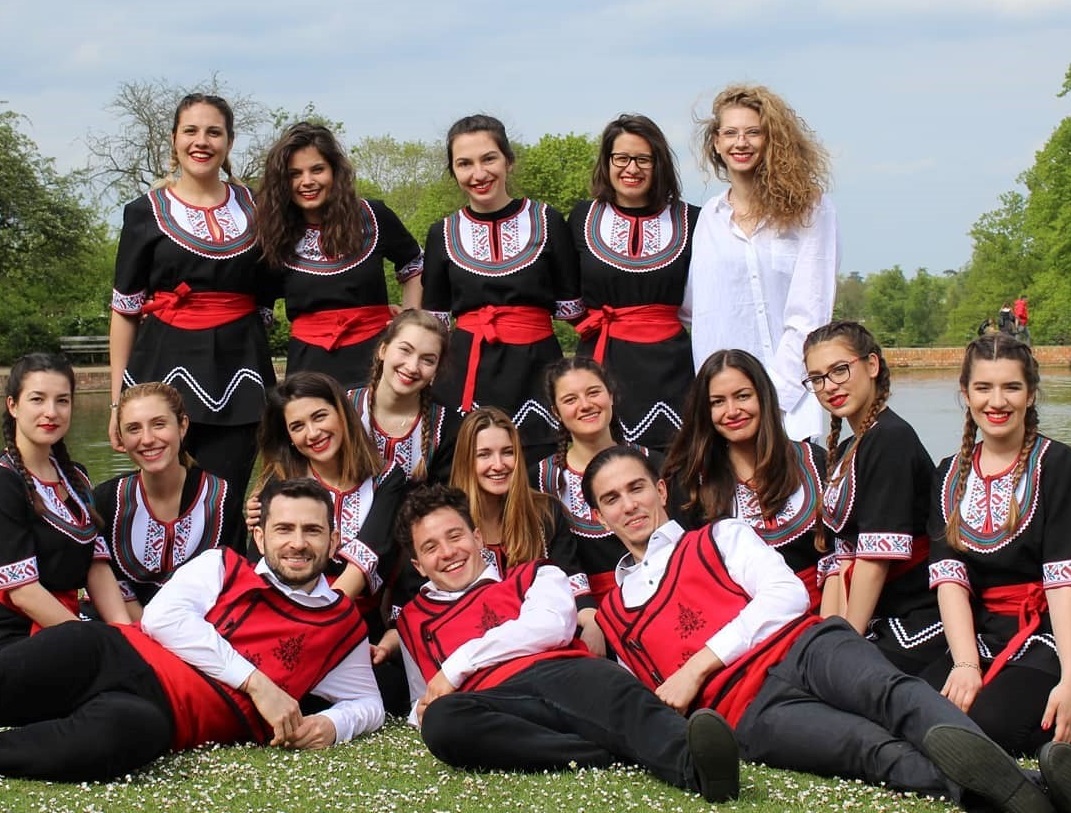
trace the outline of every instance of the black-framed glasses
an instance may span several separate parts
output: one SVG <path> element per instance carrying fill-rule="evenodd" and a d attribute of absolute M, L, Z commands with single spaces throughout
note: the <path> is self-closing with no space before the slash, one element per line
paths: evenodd
<path fill-rule="evenodd" d="M 634 162 L 638 168 L 645 169 L 652 167 L 654 162 L 654 156 L 647 154 L 633 155 L 621 152 L 614 152 L 610 154 L 610 162 L 615 166 L 619 168 L 626 168 L 630 163 Z"/>
<path fill-rule="evenodd" d="M 802 380 L 802 384 L 809 392 L 816 393 L 823 389 L 827 380 L 834 384 L 842 384 L 849 380 L 851 372 L 851 365 L 860 360 L 858 356 L 831 367 L 826 373 L 809 376 Z"/>

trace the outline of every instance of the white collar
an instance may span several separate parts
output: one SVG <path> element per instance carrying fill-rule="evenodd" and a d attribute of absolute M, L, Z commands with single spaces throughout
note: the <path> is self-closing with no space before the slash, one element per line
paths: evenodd
<path fill-rule="evenodd" d="M 669 520 L 654 531 L 650 538 L 643 558 L 651 557 L 666 549 L 675 547 L 685 533 L 683 528 L 676 520 Z M 621 558 L 615 569 L 615 583 L 620 586 L 626 577 L 642 563 L 643 559 L 638 560 L 629 552 Z"/>

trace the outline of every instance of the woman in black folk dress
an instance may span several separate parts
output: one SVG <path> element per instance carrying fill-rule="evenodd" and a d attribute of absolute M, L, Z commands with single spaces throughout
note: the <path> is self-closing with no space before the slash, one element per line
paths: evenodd
<path fill-rule="evenodd" d="M 113 448 L 123 452 L 114 413 L 122 388 L 146 381 L 162 381 L 179 389 L 191 419 L 186 445 L 200 465 L 244 492 L 256 454 L 256 429 L 264 403 L 264 392 L 275 380 L 264 323 L 270 316 L 272 294 L 255 250 L 254 203 L 246 186 L 219 178 L 221 169 L 231 179 L 229 153 L 234 141 L 233 111 L 221 97 L 192 93 L 179 102 L 172 128 L 172 174 L 159 186 L 126 206 L 117 254 L 110 333 L 111 415 L 109 435 Z"/>
<path fill-rule="evenodd" d="M 803 344 L 807 376 L 802 383 L 832 416 L 827 444 L 827 468 L 819 546 L 835 550 L 838 567 L 836 576 L 825 579 L 823 608 L 846 619 L 857 631 L 874 641 L 891 662 L 908 674 L 916 674 L 944 653 L 946 646 L 935 596 L 928 590 L 927 569 L 929 538 L 926 533 L 934 465 L 913 428 L 886 405 L 890 392 L 890 372 L 879 345 L 862 324 L 840 320 L 811 331 Z M 849 422 L 854 436 L 840 443 L 842 420 Z"/>
<path fill-rule="evenodd" d="M 1071 681 L 1061 665 L 1071 651 L 1071 448 L 1038 433 L 1037 393 L 1040 379 L 1037 362 L 1028 346 L 999 332 L 975 339 L 967 348 L 960 377 L 961 393 L 967 407 L 961 451 L 941 462 L 936 475 L 931 529 L 930 582 L 936 589 L 950 651 L 924 672 L 923 677 L 975 720 L 989 736 L 1011 753 L 1032 756 L 1046 740 L 1071 741 Z"/>
<path fill-rule="evenodd" d="M 561 357 L 561 347 L 552 330 L 552 318 L 574 321 L 582 315 L 576 254 L 562 215 L 544 203 L 510 197 L 506 182 L 515 158 L 502 122 L 489 116 L 475 115 L 461 119 L 450 128 L 447 138 L 448 170 L 468 197 L 469 205 L 430 227 L 425 247 L 423 307 L 447 322 L 452 314 L 457 320 L 449 352 L 449 372 L 436 387 L 443 403 L 466 414 L 478 405 L 503 408 L 520 430 L 528 459 L 538 459 L 554 450 L 554 420 L 540 390 L 543 367 Z"/>
<path fill-rule="evenodd" d="M 392 463 L 402 468 L 410 481 L 448 482 L 460 417 L 433 399 L 431 388 L 449 344 L 448 329 L 427 311 L 408 309 L 396 315 L 381 338 L 375 352 L 369 384 L 347 392 L 366 433 L 373 441 L 386 466 Z"/>
<path fill-rule="evenodd" d="M 183 447 L 189 423 L 179 391 L 161 382 L 148 382 L 123 390 L 117 409 L 120 439 L 137 470 L 100 483 L 94 490 L 94 502 L 104 521 L 101 531 L 110 552 L 113 568 L 131 617 L 140 621 L 143 607 L 180 566 L 206 550 L 226 545 L 245 553 L 245 531 L 242 516 L 243 496 L 222 479 L 198 467 Z"/>
<path fill-rule="evenodd" d="M 286 374 L 307 370 L 329 373 L 347 389 L 365 384 L 375 348 L 392 316 L 384 273 L 384 259 L 393 262 L 395 276 L 403 290 L 403 307 L 420 307 L 423 256 L 418 245 L 394 212 L 380 201 L 359 198 L 354 187 L 354 169 L 334 135 L 323 126 L 302 122 L 292 125 L 272 147 L 267 156 L 264 179 L 257 196 L 258 241 L 267 264 L 277 273 L 291 326 Z"/>
<path fill-rule="evenodd" d="M 690 530 L 729 515 L 747 522 L 766 543 L 778 551 L 808 589 L 812 610 L 820 609 L 823 581 L 836 566 L 833 554 L 822 555 L 815 546 L 815 530 L 820 520 L 825 451 L 811 442 L 790 441 L 784 429 L 775 385 L 759 360 L 744 350 L 716 350 L 700 367 L 685 403 L 683 426 L 667 456 L 663 472 L 670 489 L 669 513 Z"/>
<path fill-rule="evenodd" d="M 593 200 L 578 202 L 569 217 L 569 224 L 579 256 L 581 289 L 588 316 L 578 325 L 581 340 L 576 353 L 593 357 L 620 382 L 615 411 L 623 426 L 625 440 L 665 452 L 681 424 L 681 408 L 693 375 L 691 342 L 677 314 L 683 300 L 691 254 L 691 237 L 700 210 L 681 200 L 680 183 L 672 151 L 661 129 L 646 116 L 625 113 L 608 124 L 601 136 L 599 153 L 592 180 Z"/>
<path fill-rule="evenodd" d="M 70 460 L 64 440 L 71 422 L 75 379 L 70 363 L 63 357 L 34 352 L 16 361 L 8 377 L 3 425 L 4 448 L 0 458 L 0 648 L 43 628 L 78 619 L 78 590 L 87 588 L 98 616 L 111 623 L 131 622 L 112 571 L 108 549 L 100 533 L 99 515 L 93 510 L 91 486 L 83 468 Z"/>

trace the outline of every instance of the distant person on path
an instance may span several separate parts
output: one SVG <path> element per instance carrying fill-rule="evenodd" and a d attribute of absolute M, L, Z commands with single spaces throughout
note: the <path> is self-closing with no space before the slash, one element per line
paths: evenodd
<path fill-rule="evenodd" d="M 1016 331 L 1021 341 L 1029 345 L 1030 343 L 1030 335 L 1028 327 L 1029 314 L 1028 313 L 1028 297 L 1024 294 L 1014 301 L 1013 312 L 1015 317 Z"/>
<path fill-rule="evenodd" d="M 538 771 L 606 767 L 619 760 L 641 765 L 664 782 L 702 794 L 707 801 L 724 801 L 737 796 L 739 785 L 738 751 L 733 733 L 721 716 L 704 708 L 686 719 L 663 703 L 628 672 L 607 659 L 593 656 L 575 634 L 577 619 L 573 593 L 564 572 L 546 560 L 527 562 L 503 576 L 483 558 L 481 534 L 474 530 L 467 499 L 460 490 L 434 485 L 420 488 L 409 496 L 398 516 L 398 536 L 427 582 L 403 611 L 398 623 L 414 707 L 409 720 L 418 726 L 431 753 L 448 764 L 462 769 Z"/>
<path fill-rule="evenodd" d="M 117 627 L 91 622 L 64 623 L 0 652 L 0 725 L 13 727 L 0 733 L 0 776 L 76 782 L 109 780 L 140 768 L 169 750 L 183 750 L 207 743 L 257 742 L 295 749 L 320 749 L 381 727 L 385 716 L 372 672 L 367 632 L 354 604 L 329 588 L 322 573 L 339 541 L 329 493 L 312 480 L 274 482 L 262 492 L 263 512 L 253 538 L 264 556 L 256 568 L 230 549 L 209 550 L 179 569 L 147 606 L 140 626 Z M 317 714 L 304 715 L 299 704 L 309 693 L 333 705 Z"/>
<path fill-rule="evenodd" d="M 808 332 L 831 320 L 839 259 L 837 218 L 832 203 L 824 193 L 829 183 L 829 157 L 805 122 L 781 98 L 764 87 L 739 85 L 726 88 L 714 100 L 712 114 L 703 125 L 703 160 L 731 188 L 703 206 L 696 227 L 689 275 L 681 317 L 692 326 L 693 367 L 697 370 L 715 350 L 740 348 L 759 358 L 774 381 L 789 437 L 798 441 L 820 435 L 824 421 L 819 403 L 800 383 L 803 378 L 802 347 Z"/>
<path fill-rule="evenodd" d="M 1016 320 L 1011 305 L 1011 301 L 1005 301 L 998 314 L 998 326 L 1000 331 L 1009 335 L 1015 335 L 1016 329 Z"/>

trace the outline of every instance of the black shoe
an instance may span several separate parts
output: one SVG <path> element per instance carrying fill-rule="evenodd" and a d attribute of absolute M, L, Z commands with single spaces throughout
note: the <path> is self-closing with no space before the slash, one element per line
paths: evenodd
<path fill-rule="evenodd" d="M 997 806 L 999 810 L 1009 813 L 1054 813 L 1054 808 L 1043 790 L 1035 785 L 1020 768 L 1017 762 L 994 742 L 979 732 L 953 725 L 937 725 L 928 730 L 923 741 L 923 750 L 930 759 L 949 779 Z"/>
<path fill-rule="evenodd" d="M 1039 751 L 1038 756 L 1041 772 L 1055 806 L 1060 813 L 1071 813 L 1071 744 L 1063 742 L 1050 742 L 1043 745 Z"/>
<path fill-rule="evenodd" d="M 687 742 L 701 795 L 707 802 L 721 802 L 736 798 L 739 793 L 739 756 L 737 743 L 731 727 L 721 715 L 711 709 L 699 709 L 690 716 L 687 728 Z"/>

